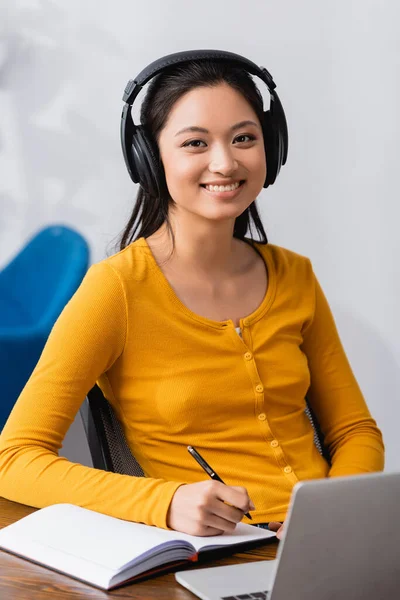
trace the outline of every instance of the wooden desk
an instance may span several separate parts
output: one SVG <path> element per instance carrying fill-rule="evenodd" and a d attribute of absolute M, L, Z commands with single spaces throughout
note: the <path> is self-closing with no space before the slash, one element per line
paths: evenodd
<path fill-rule="evenodd" d="M 88 598 L 97 599 L 118 598 L 148 600 L 153 599 L 184 600 L 194 600 L 195 596 L 176 583 L 173 572 L 140 582 L 130 584 L 110 592 L 104 592 L 93 587 L 2 551 L 0 551 L 0 598 L 10 600 L 63 600 Z M 204 562 L 199 566 L 193 568 L 231 564 L 274 558 L 277 550 L 277 542 L 273 542 L 262 547 L 230 556 L 222 559 Z M 10 524 L 35 511 L 36 509 L 0 498 L 0 528 Z"/>

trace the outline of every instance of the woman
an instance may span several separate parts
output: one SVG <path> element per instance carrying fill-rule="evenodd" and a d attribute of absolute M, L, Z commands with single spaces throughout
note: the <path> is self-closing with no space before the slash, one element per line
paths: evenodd
<path fill-rule="evenodd" d="M 40 360 L 8 420 L 0 440 L 0 494 L 12 500 L 39 507 L 60 502 L 70 502 L 120 518 L 171 528 L 199 536 L 231 531 L 249 510 L 254 524 L 272 523 L 275 530 L 285 518 L 292 489 L 298 480 L 369 472 L 383 469 L 383 438 L 368 410 L 340 343 L 331 312 L 307 258 L 268 242 L 254 202 L 268 179 L 274 149 L 269 146 L 261 95 L 246 70 L 216 58 L 165 67 L 150 83 L 140 116 L 151 143 L 152 161 L 160 160 L 157 186 L 139 190 L 136 206 L 122 237 L 120 252 L 91 267 L 82 284 L 57 321 Z M 138 478 L 91 469 L 57 456 L 61 443 L 86 394 L 97 381 L 121 421 L 130 447 L 148 477 Z M 312 427 L 304 411 L 306 395 L 319 421 L 331 456 L 331 465 L 316 451 Z M 208 480 L 185 447 L 194 445 L 228 485 Z M 261 241 L 245 236 L 252 221 Z"/>

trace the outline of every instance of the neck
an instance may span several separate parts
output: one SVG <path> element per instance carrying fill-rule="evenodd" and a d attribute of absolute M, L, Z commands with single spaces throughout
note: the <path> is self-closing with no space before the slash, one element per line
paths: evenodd
<path fill-rule="evenodd" d="M 174 240 L 165 224 L 148 240 L 152 248 L 161 260 L 168 262 L 169 267 L 188 272 L 195 272 L 198 276 L 213 280 L 231 274 L 235 269 L 234 253 L 237 248 L 237 242 L 233 237 L 234 220 L 217 222 L 206 221 L 194 224 L 188 219 L 181 215 L 178 221 L 170 212 L 170 219 Z"/>

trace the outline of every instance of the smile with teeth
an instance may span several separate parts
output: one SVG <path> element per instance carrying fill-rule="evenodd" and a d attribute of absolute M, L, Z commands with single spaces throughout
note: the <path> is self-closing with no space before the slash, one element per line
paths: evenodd
<path fill-rule="evenodd" d="M 224 186 L 222 185 L 204 185 L 203 187 L 208 190 L 212 192 L 226 192 L 235 190 L 240 186 L 242 182 L 236 182 L 236 183 Z"/>

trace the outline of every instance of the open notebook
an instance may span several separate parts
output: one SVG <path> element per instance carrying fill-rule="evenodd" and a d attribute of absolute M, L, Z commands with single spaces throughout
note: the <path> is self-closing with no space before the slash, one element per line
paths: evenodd
<path fill-rule="evenodd" d="M 180 566 L 186 561 L 196 561 L 200 553 L 224 547 L 231 547 L 269 538 L 275 538 L 275 533 L 267 530 L 240 523 L 232 534 L 224 534 L 219 536 L 199 537 L 137 523 L 122 520 L 70 504 L 57 504 L 39 510 L 6 527 L 0 531 L 0 548 L 34 562 L 103 589 L 108 590 L 135 578 L 160 572 L 176 564 Z"/>

